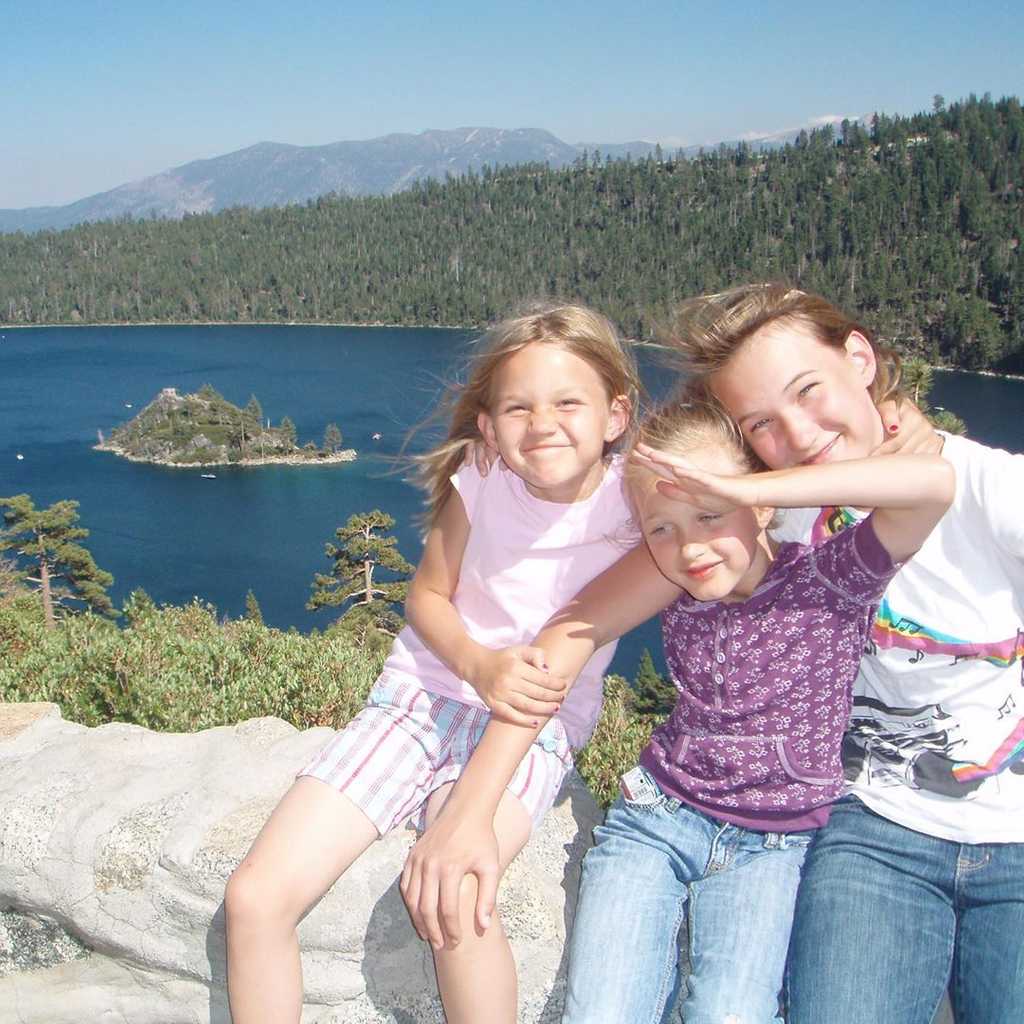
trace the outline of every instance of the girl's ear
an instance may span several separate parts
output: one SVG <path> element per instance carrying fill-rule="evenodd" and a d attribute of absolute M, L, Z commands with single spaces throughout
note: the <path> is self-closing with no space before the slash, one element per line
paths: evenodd
<path fill-rule="evenodd" d="M 485 443 L 488 447 L 497 451 L 497 446 L 496 435 L 492 420 L 488 413 L 481 411 L 478 415 L 477 420 L 477 424 Z"/>
<path fill-rule="evenodd" d="M 875 353 L 868 339 L 858 331 L 851 331 L 844 344 L 847 357 L 851 362 L 865 387 L 869 387 L 874 380 L 877 370 L 877 362 Z"/>
<path fill-rule="evenodd" d="M 624 433 L 628 426 L 632 409 L 632 405 L 627 395 L 620 395 L 611 400 L 609 418 L 604 437 L 605 443 L 612 443 Z"/>

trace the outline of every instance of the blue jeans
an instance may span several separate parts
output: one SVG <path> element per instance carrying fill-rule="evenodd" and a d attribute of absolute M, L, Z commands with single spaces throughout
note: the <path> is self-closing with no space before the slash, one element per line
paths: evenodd
<path fill-rule="evenodd" d="M 652 792 L 644 802 L 628 802 L 621 795 L 595 833 L 595 845 L 584 858 L 576 917 L 570 943 L 569 972 L 563 1024 L 655 1024 L 668 1018 L 678 987 L 678 934 L 688 910 L 690 972 L 683 1010 L 687 1024 L 720 1024 L 732 1014 L 745 1024 L 776 1021 L 795 898 L 810 833 L 760 833 L 715 820 L 662 794 L 652 783 Z"/>
<path fill-rule="evenodd" d="M 808 854 L 798 901 L 790 954 L 789 987 L 791 1024 L 848 1024 L 852 1021 L 929 1024 L 948 985 L 956 1021 L 967 1024 L 1019 1024 L 1024 1020 L 1024 844 L 961 844 L 917 833 L 870 812 L 856 797 L 839 800 Z"/>

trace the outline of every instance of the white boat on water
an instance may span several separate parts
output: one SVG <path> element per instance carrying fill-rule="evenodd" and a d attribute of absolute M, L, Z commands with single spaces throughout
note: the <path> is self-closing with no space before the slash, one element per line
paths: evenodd
<path fill-rule="evenodd" d="M 20 461 L 24 460 L 24 456 L 21 452 L 16 454 L 16 459 Z"/>
<path fill-rule="evenodd" d="M 208 473 L 204 473 L 200 475 L 204 479 L 216 479 L 216 474 Z"/>

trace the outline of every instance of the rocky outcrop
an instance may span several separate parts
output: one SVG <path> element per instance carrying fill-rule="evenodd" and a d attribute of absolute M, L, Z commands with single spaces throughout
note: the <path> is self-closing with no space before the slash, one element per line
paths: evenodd
<path fill-rule="evenodd" d="M 193 734 L 163 734 L 120 723 L 92 729 L 65 722 L 54 705 L 0 705 L 0 1021 L 22 1024 L 89 1024 L 94 1021 L 157 1024 L 227 1023 L 222 897 L 225 881 L 299 767 L 330 733 L 322 728 L 301 733 L 279 719 L 266 718 Z M 305 1024 L 439 1024 L 442 1020 L 429 953 L 411 928 L 395 882 L 414 834 L 399 830 L 375 845 L 308 916 L 300 927 L 306 989 Z M 498 899 L 520 970 L 522 1022 L 556 1021 L 560 1013 L 564 938 L 573 903 L 579 863 L 599 811 L 581 781 L 574 777 L 554 811 L 507 873 Z"/>

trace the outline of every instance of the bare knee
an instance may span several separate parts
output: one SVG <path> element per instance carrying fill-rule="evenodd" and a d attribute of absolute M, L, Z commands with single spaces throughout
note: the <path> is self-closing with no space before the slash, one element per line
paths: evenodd
<path fill-rule="evenodd" d="M 227 928 L 243 929 L 253 927 L 264 928 L 277 926 L 293 927 L 297 924 L 298 916 L 288 905 L 287 895 L 279 884 L 268 878 L 247 858 L 234 871 L 226 884 L 224 902 Z"/>

